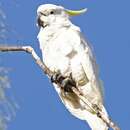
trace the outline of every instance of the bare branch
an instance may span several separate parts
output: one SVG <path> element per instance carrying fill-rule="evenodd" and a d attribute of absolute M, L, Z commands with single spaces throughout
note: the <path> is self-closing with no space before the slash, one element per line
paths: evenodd
<path fill-rule="evenodd" d="M 42 70 L 42 71 L 50 77 L 53 75 L 53 71 L 52 73 L 47 67 L 40 59 L 40 57 L 39 57 L 31 46 L 0 46 L 0 51 L 3 52 L 9 52 L 10 51 L 17 52 L 21 51 L 26 52 L 32 55 L 32 57 Z"/>
<path fill-rule="evenodd" d="M 41 69 L 46 75 L 48 75 L 49 78 L 54 75 L 54 72 L 50 71 L 45 64 L 41 61 L 40 57 L 39 57 L 31 46 L 0 46 L 0 51 L 2 52 L 15 51 L 19 51 L 17 52 L 21 51 L 26 52 L 32 55 L 32 57 Z M 105 122 L 109 128 L 112 128 L 114 130 L 120 130 L 120 128 L 109 118 L 104 115 L 104 114 L 97 105 L 93 104 L 89 101 L 88 100 L 86 96 L 78 90 L 76 86 L 72 86 L 72 92 L 76 94 L 91 110 L 93 113 L 94 114 L 95 114 Z M 63 88 L 63 87 L 61 83 L 62 82 L 55 82 L 62 90 Z M 63 77 L 64 80 L 67 77 Z"/>

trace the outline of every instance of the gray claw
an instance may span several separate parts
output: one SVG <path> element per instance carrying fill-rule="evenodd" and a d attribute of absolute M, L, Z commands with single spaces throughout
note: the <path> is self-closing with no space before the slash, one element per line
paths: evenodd
<path fill-rule="evenodd" d="M 70 78 L 66 78 L 62 81 L 62 85 L 63 87 L 65 92 L 72 92 L 72 87 L 76 86 L 75 82 L 71 79 Z"/>
<path fill-rule="evenodd" d="M 73 81 L 71 74 L 70 77 L 64 77 L 61 75 L 62 74 L 58 72 L 56 73 L 55 74 L 51 76 L 51 82 L 54 83 L 60 83 L 64 90 L 64 92 L 72 92 L 72 87 L 76 87 L 76 84 L 74 80 Z"/>
<path fill-rule="evenodd" d="M 51 82 L 54 83 L 61 83 L 62 81 L 63 79 L 64 81 L 64 77 L 58 72 L 56 73 L 55 74 L 51 76 Z"/>

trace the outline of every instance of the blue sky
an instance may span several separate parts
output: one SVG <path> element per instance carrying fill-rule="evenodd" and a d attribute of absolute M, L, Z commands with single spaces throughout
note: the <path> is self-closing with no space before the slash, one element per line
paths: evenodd
<path fill-rule="evenodd" d="M 88 12 L 86 14 L 72 18 L 73 23 L 81 27 L 81 29 L 84 34 L 93 46 L 94 50 L 100 70 L 100 76 L 104 83 L 105 97 L 104 95 L 105 104 L 106 108 L 113 120 L 118 123 L 122 130 L 127 130 L 130 128 L 129 124 L 130 118 L 130 101 L 129 103 L 130 95 L 130 75 L 129 77 L 130 71 L 130 57 L 129 59 L 130 53 L 130 16 L 129 14 L 130 10 L 129 6 L 130 2 L 127 0 L 100 0 L 96 1 L 84 0 L 21 0 L 14 0 L 6 1 L 2 0 L 2 7 L 7 15 L 6 22 L 9 26 L 9 30 L 7 34 L 8 39 L 2 42 L 10 43 L 9 45 L 15 44 L 16 45 L 30 45 L 35 48 L 38 54 L 40 55 L 39 45 L 37 39 L 38 28 L 36 26 L 36 11 L 37 7 L 41 4 L 49 3 L 58 4 L 70 9 L 88 8 Z M 43 129 L 50 130 L 73 130 L 71 129 L 80 130 L 88 130 L 90 129 L 86 123 L 74 117 L 66 110 L 64 106 L 61 102 L 58 96 L 47 77 L 43 74 L 37 65 L 35 64 L 30 55 L 23 53 L 6 53 L 1 54 L 2 58 L 2 64 L 6 67 L 10 67 L 11 69 L 9 76 L 13 92 L 15 93 L 15 97 L 20 107 L 17 111 L 16 117 L 9 123 L 8 130 L 39 130 Z"/>

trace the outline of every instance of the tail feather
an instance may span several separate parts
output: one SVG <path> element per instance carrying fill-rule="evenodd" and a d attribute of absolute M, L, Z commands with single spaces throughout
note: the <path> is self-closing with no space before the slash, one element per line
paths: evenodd
<path fill-rule="evenodd" d="M 108 130 L 108 126 L 107 125 L 103 120 L 96 116 L 98 115 L 91 113 L 87 111 L 86 110 L 86 115 L 85 119 L 89 125 L 92 130 Z M 102 110 L 105 114 L 107 117 L 107 113 L 104 107 L 103 106 L 103 110 Z"/>

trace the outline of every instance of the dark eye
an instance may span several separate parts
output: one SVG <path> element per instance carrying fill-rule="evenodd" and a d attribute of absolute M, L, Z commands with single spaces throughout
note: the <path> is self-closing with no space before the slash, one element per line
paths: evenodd
<path fill-rule="evenodd" d="M 51 11 L 50 14 L 54 14 L 54 11 Z"/>

